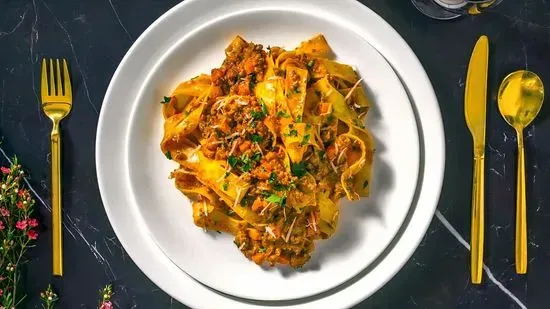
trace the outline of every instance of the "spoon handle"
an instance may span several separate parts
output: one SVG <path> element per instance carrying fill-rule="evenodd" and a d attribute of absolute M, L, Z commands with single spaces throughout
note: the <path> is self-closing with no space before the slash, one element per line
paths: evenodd
<path fill-rule="evenodd" d="M 474 155 L 474 170 L 473 177 L 472 200 L 471 233 L 471 280 L 473 284 L 480 284 L 482 279 L 482 273 L 484 249 L 484 173 L 485 159 L 483 154 Z"/>
<path fill-rule="evenodd" d="M 522 129 L 517 131 L 518 151 L 517 182 L 516 203 L 516 214 L 515 237 L 515 256 L 516 272 L 519 274 L 526 274 L 527 270 L 527 230 L 526 207 L 526 196 L 525 173 L 525 163 L 524 152 L 523 133 Z"/>

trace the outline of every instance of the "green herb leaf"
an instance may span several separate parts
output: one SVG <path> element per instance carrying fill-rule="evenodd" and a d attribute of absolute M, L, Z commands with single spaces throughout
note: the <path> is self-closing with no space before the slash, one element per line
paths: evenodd
<path fill-rule="evenodd" d="M 229 185 L 226 181 L 222 186 L 224 191 L 227 191 L 229 186 Z"/>
<path fill-rule="evenodd" d="M 225 178 L 227 178 L 230 174 L 230 172 L 225 172 L 224 177 Z"/>
<path fill-rule="evenodd" d="M 319 150 L 318 153 L 318 155 L 320 159 L 324 159 L 326 154 L 327 153 L 323 150 Z"/>
<path fill-rule="evenodd" d="M 300 114 L 298 117 L 297 115 L 296 121 L 297 123 L 301 123 L 302 121 L 302 117 Z"/>
<path fill-rule="evenodd" d="M 304 135 L 302 142 L 301 140 L 301 145 L 303 146 L 308 144 L 310 138 L 310 134 L 305 134 L 307 135 Z"/>
<path fill-rule="evenodd" d="M 288 191 L 289 189 L 289 187 L 280 183 L 279 184 L 278 182 L 273 185 L 273 189 L 276 191 Z"/>
<path fill-rule="evenodd" d="M 159 103 L 164 104 L 169 103 L 171 99 L 170 97 L 164 96 L 162 101 Z"/>
<path fill-rule="evenodd" d="M 266 200 L 266 201 L 277 204 L 283 205 L 284 201 L 285 203 L 286 198 L 284 197 L 279 196 L 275 194 L 271 194 Z"/>
<path fill-rule="evenodd" d="M 166 151 L 164 154 L 168 160 L 172 160 L 172 157 L 170 151 Z"/>
<path fill-rule="evenodd" d="M 259 162 L 261 160 L 261 156 L 262 156 L 260 152 L 256 152 L 256 154 L 255 152 L 251 159 L 256 162 Z"/>
<path fill-rule="evenodd" d="M 262 112 L 266 115 L 270 114 L 269 113 L 269 112 L 266 105 L 263 100 L 263 99 L 260 98 L 260 103 L 262 110 Z"/>
<path fill-rule="evenodd" d="M 308 123 L 307 125 L 306 123 L 306 130 L 310 130 L 312 126 L 312 125 Z"/>
<path fill-rule="evenodd" d="M 310 60 L 307 64 L 308 69 L 309 68 L 312 68 L 314 65 L 315 61 L 314 60 Z"/>
<path fill-rule="evenodd" d="M 266 248 L 262 247 L 260 248 L 259 248 L 258 252 L 260 253 L 264 253 L 266 250 Z"/>
<path fill-rule="evenodd" d="M 290 115 L 287 115 L 289 114 L 283 111 L 278 111 L 277 116 L 281 118 L 290 118 Z"/>
<path fill-rule="evenodd" d="M 299 177 L 303 177 L 307 172 L 306 168 L 305 167 L 305 162 L 301 161 L 303 162 L 293 164 L 292 162 L 291 167 L 291 171 L 293 175 Z"/>
<path fill-rule="evenodd" d="M 298 134 L 298 131 L 294 129 L 293 129 L 289 131 L 289 136 L 294 136 L 295 138 Z"/>
<path fill-rule="evenodd" d="M 238 162 L 238 158 L 235 156 L 232 155 L 228 157 L 228 163 L 232 168 L 236 168 L 234 167 L 236 166 Z"/>
<path fill-rule="evenodd" d="M 251 137 L 252 141 L 256 143 L 261 143 L 263 141 L 263 137 L 257 134 L 252 134 Z"/>
<path fill-rule="evenodd" d="M 271 184 L 277 181 L 277 174 L 275 172 L 271 172 L 270 176 L 268 180 L 269 183 Z"/>
<path fill-rule="evenodd" d="M 363 182 L 363 189 L 365 189 L 369 184 L 368 180 L 365 180 L 364 184 Z"/>
<path fill-rule="evenodd" d="M 252 168 L 252 164 L 249 160 L 248 162 L 244 163 L 242 167 L 241 168 L 242 171 L 245 172 L 249 172 Z"/>
<path fill-rule="evenodd" d="M 331 114 L 327 117 L 326 122 L 327 120 L 327 124 L 332 124 L 332 122 L 333 122 L 335 118 L 333 114 Z"/>
<path fill-rule="evenodd" d="M 251 113 L 252 118 L 255 120 L 263 120 L 261 119 L 265 118 L 265 114 L 262 112 L 261 111 L 259 112 L 252 110 Z"/>

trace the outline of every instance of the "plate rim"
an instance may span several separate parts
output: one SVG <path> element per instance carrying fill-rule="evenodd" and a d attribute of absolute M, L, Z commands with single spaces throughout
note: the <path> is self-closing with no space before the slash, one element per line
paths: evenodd
<path fill-rule="evenodd" d="M 416 235 L 405 244 L 401 246 L 401 261 L 395 261 L 390 274 L 374 288 L 366 294 L 360 292 L 346 302 L 337 302 L 339 307 L 343 304 L 354 305 L 375 292 L 397 273 L 414 252 L 426 231 L 435 211 L 441 191 L 445 166 L 445 150 L 443 126 L 439 106 L 431 82 L 417 57 L 400 35 L 378 15 L 362 4 L 353 0 L 340 0 L 339 3 L 346 1 L 353 7 L 360 10 L 372 20 L 374 19 L 386 34 L 391 34 L 392 44 L 386 42 L 386 48 L 379 43 L 373 43 L 373 32 L 357 31 L 367 37 L 372 38 L 368 42 L 386 58 L 401 80 L 411 100 L 417 123 L 421 130 L 420 139 L 424 146 L 424 154 L 428 153 L 430 158 L 434 160 L 439 169 L 437 173 L 432 170 L 430 174 L 426 174 L 426 165 L 421 163 L 421 170 L 422 188 L 426 186 L 425 179 L 427 175 L 431 183 L 431 196 L 426 197 L 432 204 L 423 206 L 421 215 L 416 208 L 397 243 L 404 244 L 403 238 L 411 227 L 411 223 L 415 223 Z M 113 87 L 131 55 L 147 35 L 164 20 L 178 10 L 192 4 L 208 2 L 210 0 L 188 0 L 177 5 L 158 18 L 136 41 L 128 51 L 120 63 L 112 78 L 103 101 L 97 129 L 96 146 L 96 170 L 100 192 L 107 215 L 115 233 L 126 250 L 131 242 L 122 235 L 121 227 L 111 223 L 116 221 L 114 213 L 106 200 L 109 180 L 104 177 L 100 167 L 108 164 L 108 157 L 103 157 L 104 153 L 101 143 L 104 132 L 106 110 L 110 110 L 109 99 L 113 91 Z M 143 257 L 128 251 L 132 259 L 147 276 L 160 287 L 183 303 L 193 306 L 202 303 L 196 299 L 192 300 L 178 294 L 174 288 L 162 283 L 159 275 L 153 274 L 151 268 L 147 269 Z M 287 307 L 305 308 L 320 302 L 333 303 L 337 296 L 352 293 L 350 288 L 341 291 L 328 297 L 301 304 L 291 304 Z M 418 100 L 414 97 L 424 97 L 422 105 L 433 105 L 422 108 L 431 110 L 426 112 L 429 116 L 418 114 Z M 422 130 L 425 125 L 420 118 L 430 118 L 429 126 L 433 130 Z M 387 45 L 397 44 L 404 48 L 399 51 L 388 50 Z M 247 303 L 236 301 L 227 303 L 243 308 Z M 395 254 L 391 255 L 392 251 L 384 258 L 385 262 L 389 257 L 395 260 Z M 407 66 L 397 58 L 409 59 Z M 158 253 L 158 248 L 151 247 L 151 254 Z M 156 261 L 168 267 L 176 265 L 166 265 L 167 261 Z M 251 309 L 260 305 L 253 303 L 248 303 Z M 410 84 L 420 84 L 419 89 L 410 86 Z M 362 277 L 353 284 L 355 290 Z M 416 72 L 414 77 L 403 71 Z M 402 63 L 401 69 L 397 68 L 395 63 Z M 430 141 L 430 145 L 425 144 L 426 136 Z M 194 287 L 195 291 L 199 293 L 200 287 Z M 336 4 L 325 2 L 328 6 Z M 425 156 L 421 155 L 421 159 L 427 160 Z M 150 240 L 143 240 L 151 245 Z M 407 67 L 406 71 L 403 66 Z"/>

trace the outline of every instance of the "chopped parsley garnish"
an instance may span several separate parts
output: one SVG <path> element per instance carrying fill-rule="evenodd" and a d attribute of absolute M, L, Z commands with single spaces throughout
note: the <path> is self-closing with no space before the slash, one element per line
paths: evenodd
<path fill-rule="evenodd" d="M 301 143 L 302 147 L 303 146 L 308 144 L 310 138 L 310 134 L 306 134 L 306 136 L 305 134 L 302 140 Z"/>
<path fill-rule="evenodd" d="M 307 172 L 306 168 L 305 167 L 305 162 L 301 161 L 303 162 L 297 163 L 292 163 L 291 166 L 291 171 L 293 175 L 299 177 L 303 177 Z"/>
<path fill-rule="evenodd" d="M 266 115 L 261 110 L 260 112 L 252 110 L 251 113 L 252 118 L 255 120 L 262 120 Z"/>
<path fill-rule="evenodd" d="M 261 143 L 263 141 L 263 137 L 257 134 L 252 134 L 251 137 L 252 141 L 256 143 Z"/>
<path fill-rule="evenodd" d="M 271 184 L 277 181 L 277 174 L 275 172 L 271 172 L 270 176 L 268 180 L 269 183 Z"/>
<path fill-rule="evenodd" d="M 171 99 L 170 97 L 164 96 L 162 101 L 159 103 L 164 104 L 169 103 Z"/>
<path fill-rule="evenodd" d="M 218 138 L 222 138 L 223 136 L 223 132 L 220 130 L 216 128 L 215 131 L 217 139 Z"/>
<path fill-rule="evenodd" d="M 254 91 L 253 90 L 257 83 L 257 80 L 256 73 L 254 72 L 249 75 L 250 76 L 249 89 L 250 91 Z"/>
<path fill-rule="evenodd" d="M 266 115 L 270 114 L 269 113 L 269 112 L 266 105 L 263 100 L 263 99 L 260 98 L 260 103 L 262 110 L 262 112 Z"/>
<path fill-rule="evenodd" d="M 172 160 L 172 157 L 170 151 L 166 151 L 164 154 L 168 160 Z"/>
<path fill-rule="evenodd" d="M 231 173 L 227 171 L 226 173 L 225 171 L 224 178 L 227 178 L 230 174 Z"/>
<path fill-rule="evenodd" d="M 236 166 L 238 162 L 238 158 L 235 156 L 232 155 L 228 157 L 228 161 L 229 165 L 233 168 L 235 168 L 235 166 Z"/>
<path fill-rule="evenodd" d="M 249 172 L 252 168 L 252 163 L 250 162 L 248 162 L 244 164 L 241 168 L 242 171 L 245 172 Z"/>
<path fill-rule="evenodd" d="M 315 61 L 314 60 L 310 60 L 307 64 L 307 67 L 311 69 L 314 65 Z"/>
<path fill-rule="evenodd" d="M 296 85 L 293 90 L 295 90 L 293 91 L 297 94 L 301 93 L 301 91 L 299 85 Z"/>
<path fill-rule="evenodd" d="M 229 184 L 226 182 L 224 182 L 222 186 L 223 190 L 226 191 L 228 190 Z"/>
<path fill-rule="evenodd" d="M 300 114 L 298 117 L 297 115 L 296 121 L 297 123 L 301 123 L 302 121 L 302 117 Z"/>
<path fill-rule="evenodd" d="M 286 202 L 286 197 L 282 196 L 279 196 L 275 194 L 271 194 L 266 200 L 266 201 L 277 204 L 282 205 L 284 205 Z"/>
<path fill-rule="evenodd" d="M 273 185 L 273 189 L 276 191 L 287 191 L 289 190 L 289 186 L 284 185 L 278 182 Z"/>
<path fill-rule="evenodd" d="M 325 157 L 326 152 L 323 150 L 319 150 L 318 153 L 318 155 L 320 159 L 324 159 Z"/>
<path fill-rule="evenodd" d="M 266 250 L 266 248 L 262 247 L 258 249 L 259 254 L 260 253 L 264 253 Z"/>
<path fill-rule="evenodd" d="M 258 162 L 261 160 L 261 156 L 262 156 L 260 152 L 256 152 L 256 154 L 255 152 L 251 158 L 253 161 Z"/>
<path fill-rule="evenodd" d="M 283 111 L 278 111 L 277 116 L 283 118 L 290 118 L 290 115 L 287 113 Z"/>
<path fill-rule="evenodd" d="M 333 114 L 330 114 L 327 118 L 327 124 L 331 124 L 334 120 L 335 118 Z"/>
<path fill-rule="evenodd" d="M 368 180 L 364 180 L 366 181 L 363 183 L 363 189 L 367 188 L 367 187 L 369 184 Z"/>
<path fill-rule="evenodd" d="M 311 124 L 307 123 L 309 124 L 306 124 L 306 130 L 312 129 L 310 128 L 312 127 Z"/>
<path fill-rule="evenodd" d="M 290 136 L 294 136 L 294 137 L 298 136 L 298 131 L 294 129 L 293 129 L 291 130 L 290 130 L 288 135 Z"/>

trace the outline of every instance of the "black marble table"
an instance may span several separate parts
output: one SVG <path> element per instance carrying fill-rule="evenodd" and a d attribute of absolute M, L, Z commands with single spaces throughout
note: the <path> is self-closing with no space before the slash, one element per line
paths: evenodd
<path fill-rule="evenodd" d="M 495 99 L 499 83 L 505 75 L 514 70 L 524 68 L 536 71 L 550 87 L 550 2 L 543 0 L 507 0 L 491 13 L 445 22 L 431 20 L 418 13 L 408 0 L 363 0 L 362 2 L 386 19 L 409 43 L 425 67 L 438 97 L 445 126 L 447 152 L 445 181 L 437 213 L 419 248 L 404 267 L 387 285 L 356 308 L 550 308 L 550 205 L 545 204 L 550 200 L 550 106 L 544 106 L 540 117 L 525 131 L 527 160 L 529 239 L 529 275 L 516 276 L 514 266 L 515 134 L 499 115 Z M 30 172 L 30 183 L 44 202 L 37 204 L 45 227 L 37 246 L 30 251 L 30 261 L 25 274 L 29 308 L 39 308 L 38 293 L 52 281 L 61 298 L 60 308 L 93 308 L 97 303 L 97 290 L 111 282 L 115 289 L 114 301 L 118 308 L 186 308 L 159 289 L 141 272 L 127 255 L 114 234 L 105 214 L 98 190 L 94 156 L 96 127 L 104 93 L 119 62 L 137 37 L 158 17 L 180 1 L 173 0 L 1 0 L 0 5 L 0 130 L 2 155 L 17 156 Z M 470 52 L 480 34 L 488 34 L 491 44 L 489 87 L 486 182 L 486 246 L 484 283 L 479 286 L 470 285 L 468 244 L 470 223 L 471 139 L 463 119 L 463 98 L 465 75 Z M 75 109 L 64 123 L 64 219 L 69 228 L 65 233 L 66 276 L 61 280 L 51 277 L 49 222 L 49 142 L 50 122 L 39 109 L 39 59 L 50 56 L 65 57 L 71 61 L 74 84 Z"/>

